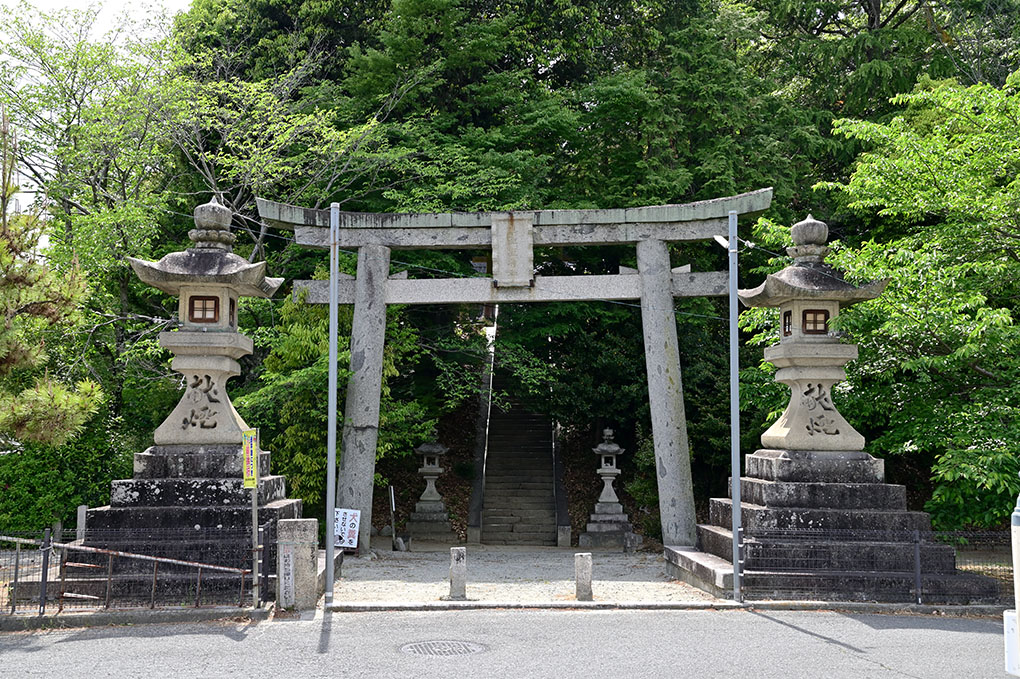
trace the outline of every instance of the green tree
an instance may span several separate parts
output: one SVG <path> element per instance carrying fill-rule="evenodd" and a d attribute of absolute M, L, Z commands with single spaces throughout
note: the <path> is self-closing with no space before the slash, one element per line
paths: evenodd
<path fill-rule="evenodd" d="M 47 362 L 46 346 L 41 340 L 44 329 L 50 326 L 60 326 L 64 332 L 74 327 L 78 318 L 78 307 L 87 291 L 82 272 L 75 266 L 55 269 L 47 265 L 40 253 L 40 239 L 44 233 L 45 221 L 37 215 L 15 213 L 12 203 L 19 190 L 14 182 L 18 141 L 0 107 L 0 319 L 0 446 L 17 446 L 16 442 L 28 440 L 60 444 L 78 433 L 88 418 L 95 413 L 102 399 L 102 393 L 96 383 L 81 379 L 73 388 L 50 373 L 39 374 Z M 8 435 L 16 440 L 3 441 Z"/>

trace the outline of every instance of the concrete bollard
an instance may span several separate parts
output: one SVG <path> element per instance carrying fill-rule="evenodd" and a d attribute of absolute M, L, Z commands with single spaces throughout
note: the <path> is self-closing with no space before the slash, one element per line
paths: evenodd
<path fill-rule="evenodd" d="M 593 601 L 592 579 L 593 569 L 592 553 L 576 553 L 575 559 L 576 601 Z"/>
<path fill-rule="evenodd" d="M 79 505 L 77 508 L 76 535 L 76 540 L 79 542 L 83 542 L 85 537 L 86 527 L 87 505 Z"/>
<path fill-rule="evenodd" d="M 312 610 L 316 608 L 319 596 L 317 570 L 318 534 L 318 519 L 281 519 L 277 524 L 277 604 L 279 608 L 299 611 Z"/>
<path fill-rule="evenodd" d="M 450 579 L 450 589 L 449 600 L 466 600 L 466 547 L 453 547 L 451 550 Z"/>

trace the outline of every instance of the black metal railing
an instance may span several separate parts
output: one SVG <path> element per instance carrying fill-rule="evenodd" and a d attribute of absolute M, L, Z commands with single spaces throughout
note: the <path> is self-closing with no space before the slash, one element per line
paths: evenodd
<path fill-rule="evenodd" d="M 48 529 L 43 532 L 6 531 L 0 534 L 0 614 L 61 612 L 68 609 L 199 607 L 217 605 L 250 605 L 252 601 L 252 539 L 250 530 L 154 530 L 88 531 L 83 541 L 73 529 L 56 536 Z M 258 546 L 254 556 L 259 559 L 260 602 L 274 598 L 270 587 L 276 548 L 275 524 L 266 524 L 260 528 Z"/>

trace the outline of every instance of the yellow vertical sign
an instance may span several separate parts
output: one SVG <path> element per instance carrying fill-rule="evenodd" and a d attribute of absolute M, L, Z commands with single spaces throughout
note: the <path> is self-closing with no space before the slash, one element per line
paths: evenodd
<path fill-rule="evenodd" d="M 258 479 L 258 453 L 259 446 L 257 429 L 251 429 L 242 431 L 243 465 L 244 488 L 256 488 Z"/>

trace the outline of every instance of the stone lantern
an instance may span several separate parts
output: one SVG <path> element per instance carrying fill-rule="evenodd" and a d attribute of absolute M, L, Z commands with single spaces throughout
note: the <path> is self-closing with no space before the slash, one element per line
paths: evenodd
<path fill-rule="evenodd" d="M 621 473 L 617 465 L 617 457 L 626 451 L 613 441 L 615 432 L 608 428 L 603 431 L 603 441 L 592 450 L 598 456 L 599 464 L 597 472 L 602 479 L 604 485 L 584 533 L 579 536 L 579 547 L 615 547 L 630 551 L 641 544 L 641 538 L 633 532 L 633 527 L 616 494 L 613 485 L 616 478 Z"/>
<path fill-rule="evenodd" d="M 745 591 L 793 593 L 814 600 L 901 601 L 916 589 L 916 578 L 923 579 L 926 603 L 977 602 L 995 594 L 997 582 L 954 570 L 954 547 L 940 544 L 932 535 L 929 515 L 907 509 L 906 487 L 885 483 L 884 462 L 864 451 L 864 439 L 837 411 L 830 396 L 833 384 L 845 379 L 844 365 L 858 356 L 857 346 L 842 343 L 830 324 L 844 307 L 880 296 L 888 281 L 873 281 L 858 287 L 845 282 L 842 273 L 826 263 L 828 226 L 810 216 L 792 227 L 793 246 L 786 251 L 795 259 L 791 265 L 767 277 L 762 286 L 737 293 L 745 305 L 780 309 L 779 343 L 765 350 L 764 358 L 777 367 L 775 379 L 791 388 L 790 401 L 781 417 L 761 437 L 762 448 L 745 457 L 745 469 L 740 481 L 740 507 L 743 542 L 742 586 Z M 697 527 L 697 546 L 665 546 L 669 574 L 722 597 L 733 595 L 733 499 L 728 497 L 709 500 L 708 522 Z"/>
<path fill-rule="evenodd" d="M 809 215 L 806 219 L 794 225 L 790 231 L 795 245 L 786 251 L 794 260 L 792 265 L 767 277 L 763 284 L 753 289 L 740 291 L 739 295 L 744 305 L 752 307 L 778 307 L 780 311 L 779 344 L 765 349 L 764 358 L 778 368 L 775 379 L 791 388 L 791 399 L 784 413 L 760 438 L 764 449 L 795 451 L 862 451 L 865 443 L 864 437 L 853 428 L 836 409 L 831 398 L 832 385 L 847 378 L 843 365 L 858 357 L 857 345 L 842 344 L 831 325 L 841 309 L 858 302 L 877 298 L 885 288 L 887 281 L 876 281 L 857 287 L 846 282 L 842 273 L 823 261 L 831 249 L 826 246 L 828 226 Z"/>
<path fill-rule="evenodd" d="M 613 512 L 618 513 L 622 512 L 622 508 L 613 486 L 615 478 L 621 473 L 616 464 L 616 457 L 625 451 L 613 441 L 614 431 L 608 428 L 603 431 L 604 441 L 592 450 L 599 458 L 599 467 L 597 472 L 605 484 L 596 505 L 596 513 Z"/>
<path fill-rule="evenodd" d="M 416 448 L 415 452 L 422 457 L 422 465 L 418 471 L 426 481 L 426 487 L 415 507 L 407 524 L 407 530 L 411 537 L 421 540 L 444 542 L 457 541 L 457 537 L 452 528 L 444 502 L 435 485 L 437 478 L 445 471 L 440 465 L 441 458 L 450 450 L 438 442 L 428 442 Z"/>
<path fill-rule="evenodd" d="M 157 262 L 127 258 L 140 280 L 178 298 L 178 329 L 159 334 L 160 345 L 174 353 L 172 368 L 184 376 L 185 393 L 170 415 L 154 432 L 155 445 L 134 455 L 133 478 L 112 481 L 109 506 L 88 509 L 85 542 L 90 546 L 135 552 L 141 538 L 149 554 L 212 563 L 250 567 L 251 554 L 252 490 L 244 487 L 241 432 L 249 428 L 231 404 L 225 385 L 229 378 L 241 374 L 238 359 L 252 352 L 252 340 L 237 331 L 237 302 L 243 296 L 270 297 L 279 287 L 283 279 L 266 277 L 266 263 L 252 264 L 232 252 L 231 211 L 214 199 L 194 210 L 195 228 L 188 233 L 193 245 L 184 251 L 169 253 Z M 301 517 L 301 500 L 287 498 L 285 477 L 271 474 L 269 450 L 258 451 L 257 521 L 260 526 Z M 202 588 L 237 590 L 237 581 L 207 576 L 202 582 Z M 275 559 L 267 559 L 267 572 L 275 572 Z"/>
<path fill-rule="evenodd" d="M 239 358 L 252 353 L 253 341 L 237 331 L 237 304 L 240 297 L 246 296 L 267 298 L 273 295 L 284 280 L 265 276 L 266 262 L 254 264 L 231 252 L 235 237 L 230 231 L 232 212 L 214 198 L 208 203 L 197 207 L 194 212 L 195 226 L 188 234 L 194 245 L 183 252 L 169 253 L 156 263 L 128 257 L 133 270 L 143 282 L 179 298 L 178 316 L 180 329 L 159 334 L 160 345 L 174 353 L 172 368 L 184 376 L 186 390 L 178 405 L 153 434 L 156 445 L 193 444 L 241 444 L 241 431 L 249 428 L 234 408 L 226 392 L 226 380 L 240 374 Z"/>

